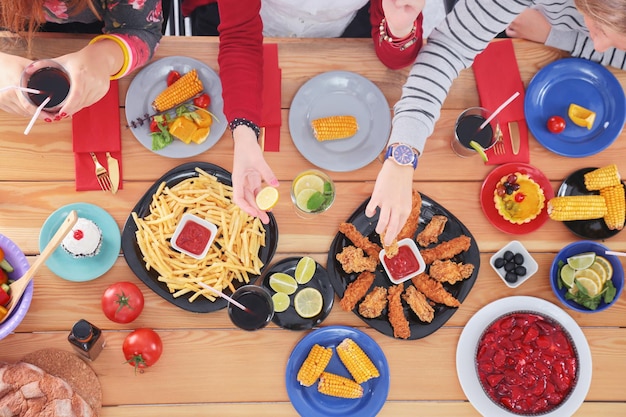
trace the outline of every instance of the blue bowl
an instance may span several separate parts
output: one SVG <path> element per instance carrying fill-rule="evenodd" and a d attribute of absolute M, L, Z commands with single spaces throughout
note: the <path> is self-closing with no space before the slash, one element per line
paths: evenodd
<path fill-rule="evenodd" d="M 550 272 L 550 283 L 553 291 L 559 300 L 566 306 L 573 310 L 584 313 L 593 313 L 602 311 L 607 309 L 619 299 L 624 287 L 624 271 L 620 260 L 615 255 L 606 255 L 604 252 L 610 249 L 599 243 L 592 241 L 585 240 L 572 243 L 563 248 L 556 256 L 552 264 Z M 613 275 L 611 280 L 616 290 L 616 294 L 612 302 L 607 304 L 602 300 L 597 309 L 591 310 L 571 300 L 565 299 L 566 287 L 559 288 L 559 262 L 567 263 L 567 258 L 585 252 L 593 252 L 606 258 L 611 264 L 613 268 Z"/>
<path fill-rule="evenodd" d="M 0 233 L 0 246 L 4 251 L 6 260 L 13 266 L 14 271 L 8 275 L 10 280 L 15 280 L 20 278 L 28 270 L 30 266 L 26 257 L 22 251 L 8 238 Z M 20 324 L 29 308 L 32 300 L 33 292 L 33 281 L 31 281 L 27 287 L 18 305 L 11 314 L 7 320 L 0 324 L 0 341 L 9 334 Z"/>

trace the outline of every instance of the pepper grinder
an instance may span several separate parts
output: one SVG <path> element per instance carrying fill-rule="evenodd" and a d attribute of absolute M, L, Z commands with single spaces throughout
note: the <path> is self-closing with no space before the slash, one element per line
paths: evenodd
<path fill-rule="evenodd" d="M 97 327 L 85 320 L 81 319 L 73 325 L 71 332 L 68 336 L 68 340 L 76 351 L 83 356 L 90 360 L 95 360 L 105 346 L 105 341 L 101 330 Z"/>

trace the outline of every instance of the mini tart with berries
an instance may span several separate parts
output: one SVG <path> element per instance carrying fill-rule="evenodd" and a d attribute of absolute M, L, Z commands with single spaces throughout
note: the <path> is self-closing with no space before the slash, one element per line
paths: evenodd
<path fill-rule="evenodd" d="M 497 184 L 494 193 L 493 201 L 498 212 L 502 217 L 511 223 L 516 224 L 522 224 L 530 222 L 538 216 L 543 208 L 545 203 L 545 197 L 542 188 L 533 180 L 527 175 L 517 172 L 503 176 Z"/>

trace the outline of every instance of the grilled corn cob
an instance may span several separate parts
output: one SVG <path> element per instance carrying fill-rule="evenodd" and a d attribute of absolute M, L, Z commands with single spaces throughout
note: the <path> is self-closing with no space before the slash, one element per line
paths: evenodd
<path fill-rule="evenodd" d="M 158 112 L 162 112 L 171 109 L 195 96 L 203 90 L 203 86 L 202 82 L 198 77 L 196 69 L 192 69 L 160 93 L 155 99 L 152 104 L 153 108 Z"/>
<path fill-rule="evenodd" d="M 372 378 L 376 378 L 380 375 L 378 370 L 367 355 L 356 342 L 349 338 L 345 338 L 336 348 L 336 350 L 340 359 L 357 383 L 362 383 Z"/>
<path fill-rule="evenodd" d="M 345 398 L 361 398 L 363 395 L 363 389 L 361 385 L 348 378 L 327 372 L 323 372 L 320 377 L 318 385 L 318 391 L 323 394 L 336 397 Z"/>
<path fill-rule="evenodd" d="M 589 172 L 584 175 L 584 181 L 586 189 L 592 191 L 601 189 L 605 187 L 618 185 L 622 182 L 616 165 L 612 164 L 604 167 L 599 168 Z"/>
<path fill-rule="evenodd" d="M 311 124 L 315 138 L 319 141 L 333 140 L 347 138 L 356 134 L 358 127 L 356 117 L 344 115 L 346 116 L 333 116 L 315 119 L 311 121 Z"/>
<path fill-rule="evenodd" d="M 300 368 L 297 375 L 297 379 L 302 385 L 307 387 L 313 385 L 323 372 L 332 357 L 332 348 L 325 348 L 317 344 L 315 344 L 311 349 L 307 357 Z"/>
<path fill-rule="evenodd" d="M 549 217 L 554 220 L 559 221 L 584 220 L 600 218 L 605 217 L 607 210 L 605 199 L 600 195 L 585 195 L 583 196 L 567 196 L 555 197 L 548 201 L 547 210 Z"/>
<path fill-rule="evenodd" d="M 604 197 L 607 208 L 607 212 L 604 218 L 604 220 L 608 228 L 612 230 L 620 230 L 623 228 L 626 217 L 626 198 L 624 188 L 622 184 L 609 187 L 605 187 L 600 190 L 600 195 Z"/>

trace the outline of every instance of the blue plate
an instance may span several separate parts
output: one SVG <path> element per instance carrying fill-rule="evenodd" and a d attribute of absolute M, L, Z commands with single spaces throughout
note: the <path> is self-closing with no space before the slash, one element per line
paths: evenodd
<path fill-rule="evenodd" d="M 102 229 L 103 239 L 100 252 L 95 257 L 75 258 L 69 255 L 60 245 L 46 262 L 46 266 L 59 277 L 71 281 L 79 282 L 92 280 L 101 276 L 111 268 L 120 254 L 121 240 L 120 230 L 116 222 L 110 214 L 100 207 L 86 203 L 75 203 L 61 207 L 51 214 L 45 222 L 41 230 L 39 238 L 39 245 L 40 251 L 44 248 L 58 229 L 71 210 L 76 210 L 79 216 L 93 221 Z"/>
<path fill-rule="evenodd" d="M 388 364 L 383 352 L 376 342 L 369 336 L 362 332 L 351 327 L 337 326 L 329 326 L 315 331 L 302 338 L 291 353 L 286 369 L 286 386 L 289 397 L 294 407 L 300 415 L 310 417 L 327 417 L 338 416 L 345 417 L 356 416 L 361 417 L 376 416 L 385 403 L 388 394 L 390 378 Z M 356 342 L 369 357 L 380 372 L 380 376 L 369 380 L 361 384 L 364 392 L 363 397 L 359 399 L 346 399 L 329 396 L 317 392 L 317 382 L 309 387 L 302 386 L 296 378 L 299 369 L 314 344 L 333 348 L 333 355 L 330 362 L 326 367 L 326 371 L 346 377 L 351 378 L 350 374 L 340 360 L 334 348 L 347 336 Z"/>
<path fill-rule="evenodd" d="M 525 100 L 525 115 L 529 129 L 540 144 L 556 154 L 569 157 L 584 157 L 596 154 L 610 146 L 622 130 L 626 116 L 626 99 L 621 84 L 610 71 L 601 65 L 585 59 L 575 58 L 568 58 L 553 62 L 540 70 L 531 80 L 526 91 Z M 596 112 L 596 119 L 592 129 L 576 125 L 566 116 L 571 102 Z M 556 115 L 563 117 L 566 121 L 566 129 L 557 135 L 547 131 L 546 123 L 549 118 Z"/>

